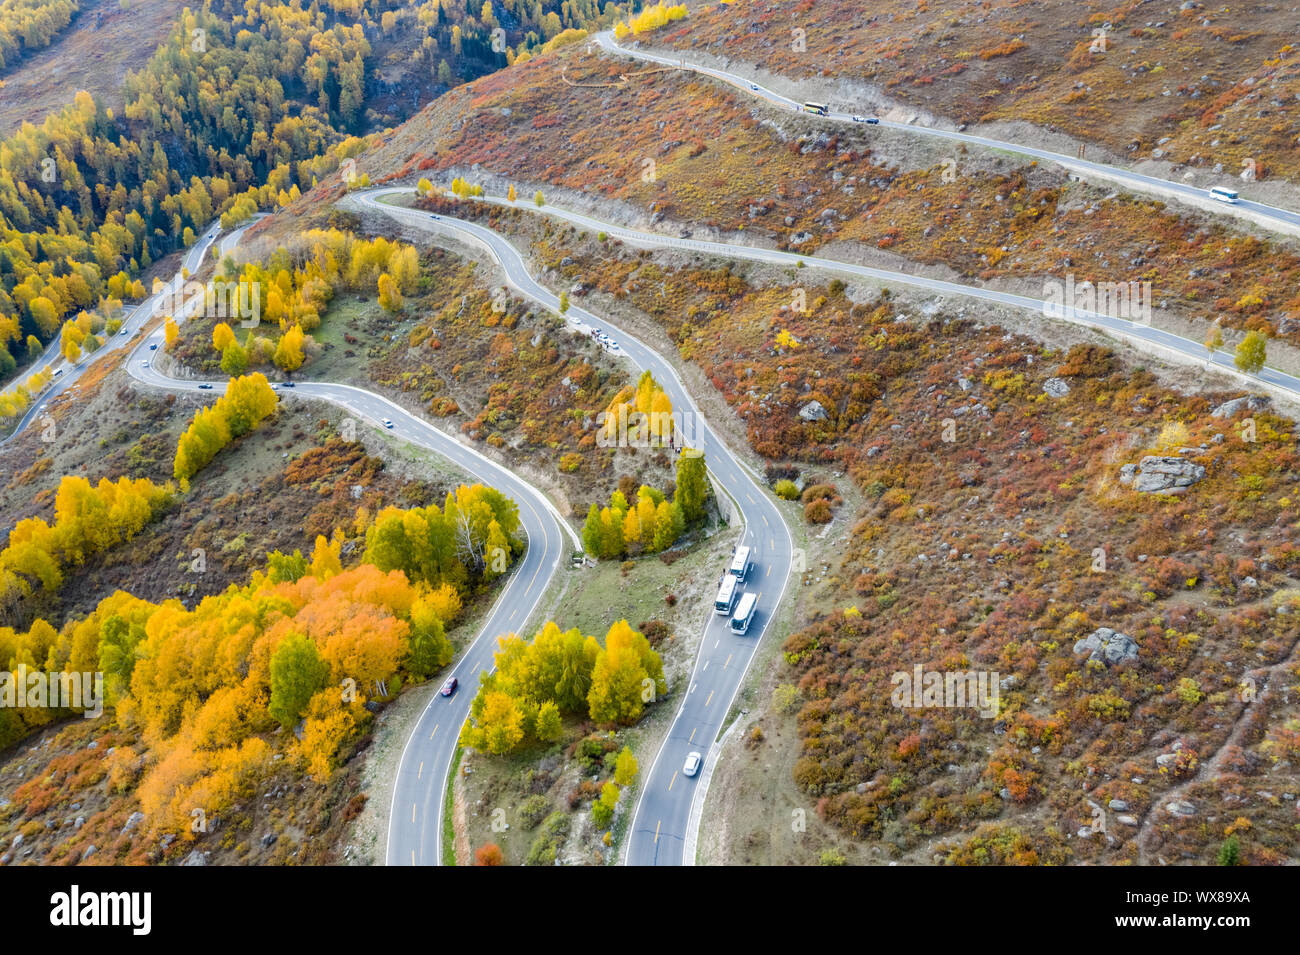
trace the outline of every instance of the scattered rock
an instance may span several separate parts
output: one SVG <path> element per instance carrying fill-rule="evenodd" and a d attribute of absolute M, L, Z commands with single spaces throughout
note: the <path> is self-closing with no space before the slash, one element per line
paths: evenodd
<path fill-rule="evenodd" d="M 1102 626 L 1085 638 L 1076 642 L 1072 651 L 1076 654 L 1089 653 L 1089 659 L 1099 661 L 1109 666 L 1128 662 L 1137 658 L 1139 646 L 1130 636 Z"/>
<path fill-rule="evenodd" d="M 798 413 L 800 418 L 809 422 L 827 419 L 828 413 L 818 400 L 813 400 L 803 407 Z"/>
<path fill-rule="evenodd" d="M 1049 397 L 1060 398 L 1066 396 L 1070 391 L 1070 385 L 1063 379 L 1054 377 L 1046 380 L 1043 386 L 1043 390 Z"/>
<path fill-rule="evenodd" d="M 1117 799 L 1111 799 L 1108 803 L 1108 807 L 1112 810 L 1118 812 L 1124 812 L 1128 810 L 1129 806 L 1125 800 Z"/>
<path fill-rule="evenodd" d="M 129 816 L 122 830 L 122 835 L 131 832 L 145 817 L 142 812 L 136 811 Z"/>
<path fill-rule="evenodd" d="M 1184 800 L 1177 800 L 1167 804 L 1165 808 L 1170 814 L 1184 818 L 1188 818 L 1196 815 L 1196 809 L 1191 803 Z"/>

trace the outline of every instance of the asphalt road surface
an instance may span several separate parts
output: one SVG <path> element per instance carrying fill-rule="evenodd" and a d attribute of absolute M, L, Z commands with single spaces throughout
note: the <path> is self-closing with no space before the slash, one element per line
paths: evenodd
<path fill-rule="evenodd" d="M 516 208 L 560 219 L 639 247 L 652 248 L 674 248 L 719 257 L 750 260 L 791 267 L 818 268 L 887 285 L 902 285 L 943 295 L 972 298 L 1034 312 L 1044 316 L 1115 333 L 1140 346 L 1144 343 L 1156 346 L 1177 362 L 1205 367 L 1208 355 L 1203 344 L 1138 321 L 1074 307 L 1049 315 L 1045 300 L 1006 292 L 839 261 L 831 258 L 726 242 L 679 237 L 617 225 L 548 203 L 540 208 L 520 201 L 513 204 L 503 198 L 485 196 L 471 201 Z M 1300 399 L 1300 378 L 1267 366 L 1256 376 L 1247 376 L 1235 368 L 1232 351 L 1225 348 L 1216 352 L 1211 361 L 1216 368 L 1238 379 L 1244 387 L 1257 387 L 1260 382 Z"/>
<path fill-rule="evenodd" d="M 628 360 L 637 370 L 649 369 L 668 394 L 675 412 L 682 412 L 687 445 L 702 451 L 714 481 L 738 508 L 745 526 L 741 542 L 751 548 L 754 564 L 744 588 L 758 594 L 757 614 L 746 635 L 733 635 L 724 616 L 710 614 L 690 680 L 685 687 L 674 689 L 677 711 L 667 737 L 641 780 L 626 851 L 628 865 L 676 865 L 693 863 L 693 846 L 704 796 L 700 781 L 707 778 L 719 753 L 715 743 L 757 647 L 784 594 L 794 558 L 793 540 L 776 504 L 706 422 L 669 362 L 637 339 L 581 307 L 572 304 L 563 317 L 577 334 L 589 335 L 596 327 L 611 335 L 619 347 L 615 354 Z M 361 204 L 414 226 L 466 240 L 488 249 L 504 270 L 509 285 L 528 298 L 559 314 L 559 297 L 533 279 L 517 249 L 502 236 L 479 224 L 383 203 L 383 196 L 412 193 L 409 188 L 392 188 L 356 194 Z M 705 761 L 699 775 L 687 778 L 680 773 L 690 752 L 699 752 Z M 727 568 L 717 567 L 719 579 Z"/>
<path fill-rule="evenodd" d="M 292 388 L 278 387 L 282 400 L 313 399 L 328 401 L 398 440 L 435 452 L 483 483 L 496 487 L 517 502 L 527 545 L 475 640 L 443 678 L 457 677 L 461 685 L 451 698 L 435 694 L 417 722 L 405 746 L 394 785 L 386 860 L 391 864 L 435 864 L 439 861 L 442 802 L 448 766 L 477 685 L 477 673 L 491 667 L 497 636 L 522 628 L 570 551 L 579 548 L 578 536 L 564 523 L 541 492 L 470 447 L 384 397 L 349 385 L 301 381 Z M 126 360 L 127 373 L 141 383 L 164 390 L 200 394 L 214 399 L 225 391 L 226 381 L 178 380 L 165 375 L 152 363 L 163 347 L 164 331 L 161 326 L 139 340 Z M 134 341 L 152 314 L 158 296 L 152 296 L 134 310 L 124 324 L 129 334 L 112 337 L 92 358 Z M 184 266 L 194 274 L 220 231 L 215 225 L 185 257 Z M 68 369 L 58 381 L 58 392 L 74 383 L 88 362 Z M 220 255 L 232 251 L 247 225 L 222 240 Z M 175 291 L 184 280 L 179 272 L 161 293 Z"/>
<path fill-rule="evenodd" d="M 710 618 L 693 673 L 668 737 L 644 779 L 633 819 L 626 859 L 629 864 L 692 864 L 703 798 L 701 782 L 706 786 L 717 759 L 715 740 L 761 636 L 785 589 L 794 548 L 778 510 L 722 442 L 699 420 L 701 437 L 695 444 L 704 449 L 711 473 L 739 508 L 747 526 L 744 541 L 754 549 L 756 565 L 748 587 L 759 594 L 759 614 L 748 636 L 731 635 L 723 616 Z M 641 247 L 673 247 L 711 255 L 795 266 L 799 263 L 888 284 L 902 284 L 948 296 L 965 296 L 1047 315 L 1044 300 L 778 250 L 678 237 L 627 228 L 548 204 L 540 207 L 485 196 L 476 201 L 519 208 L 558 218 Z M 452 236 L 487 249 L 504 270 L 509 286 L 558 314 L 559 298 L 532 278 L 518 250 L 504 237 L 477 223 L 388 204 L 384 197 L 411 193 L 410 187 L 394 187 L 357 194 L 358 202 L 410 225 Z M 595 327 L 611 333 L 619 351 L 638 368 L 649 368 L 668 390 L 675 409 L 696 408 L 669 364 L 641 341 L 572 303 L 564 317 L 576 331 L 588 335 Z M 1118 333 L 1140 345 L 1149 342 L 1182 363 L 1200 365 L 1207 361 L 1204 346 L 1137 321 L 1069 307 L 1051 317 Z M 1250 386 L 1262 382 L 1300 398 L 1300 379 L 1268 367 L 1255 380 L 1235 370 L 1230 352 L 1222 350 L 1213 356 L 1213 363 Z M 689 752 L 701 752 L 705 763 L 697 775 L 689 778 L 680 772 Z"/>
<path fill-rule="evenodd" d="M 170 296 L 179 291 L 185 280 L 179 271 L 168 284 L 134 308 L 125 317 L 122 326 L 116 334 L 107 337 L 98 350 L 83 355 L 78 363 L 72 364 L 62 359 L 59 336 L 55 336 L 42 357 L 33 367 L 33 371 L 49 367 L 56 372 L 62 371 L 19 420 L 13 432 L 0 443 L 0 447 L 9 444 L 38 417 L 44 413 L 48 402 L 69 389 L 89 366 L 103 356 L 129 345 L 154 314 L 155 307 L 160 305 L 164 296 Z M 219 223 L 212 223 L 200 239 L 183 257 L 182 266 L 191 275 L 197 272 L 208 250 L 220 232 Z"/>

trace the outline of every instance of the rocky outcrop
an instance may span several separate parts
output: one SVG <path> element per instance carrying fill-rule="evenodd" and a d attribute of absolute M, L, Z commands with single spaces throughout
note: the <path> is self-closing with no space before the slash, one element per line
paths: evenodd
<path fill-rule="evenodd" d="M 1090 659 L 1109 666 L 1128 662 L 1137 659 L 1139 646 L 1130 636 L 1102 626 L 1087 637 L 1076 642 L 1073 649 L 1074 654 L 1088 653 Z"/>
<path fill-rule="evenodd" d="M 1121 468 L 1120 482 L 1142 493 L 1157 493 L 1178 494 L 1204 479 L 1206 472 L 1205 466 L 1174 456 L 1146 456 L 1137 464 L 1126 464 Z"/>
<path fill-rule="evenodd" d="M 798 414 L 803 420 L 808 422 L 824 420 L 828 417 L 827 411 L 819 401 L 813 400 L 803 407 Z"/>
<path fill-rule="evenodd" d="M 1233 417 L 1242 410 L 1261 411 L 1267 408 L 1270 403 L 1270 399 L 1266 397 L 1254 396 L 1244 396 L 1223 403 L 1212 410 L 1212 416 L 1220 418 L 1229 418 Z"/>

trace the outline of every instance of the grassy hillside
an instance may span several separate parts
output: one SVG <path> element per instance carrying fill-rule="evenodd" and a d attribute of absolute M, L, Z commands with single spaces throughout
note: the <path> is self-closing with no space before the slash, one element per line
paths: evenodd
<path fill-rule="evenodd" d="M 26 122 L 40 124 L 46 116 L 63 110 L 78 90 L 86 90 L 113 110 L 120 110 L 124 102 L 121 87 L 128 72 L 143 67 L 167 34 L 178 11 L 177 6 L 164 0 L 140 0 L 122 5 L 115 0 L 80 0 L 78 12 L 66 28 L 54 35 L 47 47 L 23 50 L 20 56 L 7 59 L 0 81 L 0 135 L 9 135 Z"/>

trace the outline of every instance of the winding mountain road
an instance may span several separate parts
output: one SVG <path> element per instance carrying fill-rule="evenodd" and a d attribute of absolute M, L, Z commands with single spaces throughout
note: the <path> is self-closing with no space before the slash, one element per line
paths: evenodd
<path fill-rule="evenodd" d="M 477 690 L 478 674 L 492 669 L 497 637 L 522 629 L 536 608 L 570 550 L 580 549 L 579 538 L 542 492 L 497 463 L 389 399 L 357 387 L 329 382 L 297 381 L 292 389 L 279 386 L 279 396 L 327 401 L 399 440 L 439 455 L 478 480 L 499 490 L 517 502 L 521 524 L 528 545 L 472 643 L 440 679 L 458 678 L 460 686 L 452 696 L 433 695 L 413 727 L 405 745 L 393 784 L 385 858 L 388 864 L 441 864 L 444 794 L 461 727 L 468 716 L 470 703 Z M 159 328 L 138 345 L 126 364 L 131 376 L 153 387 L 182 392 L 197 392 L 202 382 L 171 378 L 147 365 L 150 345 L 161 345 L 163 332 Z M 222 240 L 222 255 L 233 249 L 243 229 Z M 214 397 L 225 389 L 225 382 L 210 382 Z"/>
<path fill-rule="evenodd" d="M 705 789 L 718 755 L 717 739 L 758 640 L 733 637 L 719 616 L 708 623 L 692 677 L 669 734 L 645 778 L 634 816 L 625 860 L 630 864 L 691 864 Z M 1207 357 L 1204 345 L 1137 321 L 1070 307 L 1050 313 L 1041 299 L 822 258 L 734 243 L 681 238 L 617 225 L 547 203 L 541 207 L 485 196 L 471 200 L 548 216 L 645 248 L 665 247 L 787 266 L 814 267 L 888 284 L 905 285 L 943 295 L 977 299 L 1111 332 L 1148 351 L 1158 351 L 1177 362 L 1203 368 Z M 755 587 L 760 594 L 760 625 L 765 626 L 784 592 L 793 554 L 791 537 L 773 503 L 706 425 L 695 444 L 703 449 L 715 480 L 738 506 L 747 526 L 744 542 L 756 549 Z M 559 298 L 533 279 L 518 249 L 499 233 L 477 223 L 386 203 L 385 197 L 410 194 L 410 187 L 390 187 L 356 195 L 362 205 L 424 230 L 440 232 L 487 249 L 504 270 L 510 287 L 559 314 Z M 585 334 L 600 326 L 612 332 L 622 351 L 638 369 L 650 369 L 668 390 L 675 409 L 697 409 L 670 364 L 641 341 L 572 303 L 564 317 L 575 330 Z M 1300 400 L 1300 378 L 1267 367 L 1257 376 L 1244 375 L 1233 366 L 1231 353 L 1222 349 L 1213 356 L 1214 366 L 1251 388 L 1265 388 L 1293 400 Z M 701 772 L 692 780 L 679 774 L 686 752 L 701 750 L 701 741 L 708 747 Z M 714 702 L 725 697 L 726 704 L 720 712 Z"/>
<path fill-rule="evenodd" d="M 609 330 L 618 343 L 617 353 L 638 370 L 651 370 L 683 417 L 689 445 L 703 451 L 713 482 L 739 514 L 754 563 L 745 588 L 758 595 L 758 615 L 746 636 L 733 635 L 722 616 L 710 613 L 688 683 L 674 690 L 679 697 L 670 729 L 639 785 L 624 860 L 633 865 L 692 865 L 702 808 L 728 716 L 751 663 L 785 593 L 797 551 L 778 506 L 759 480 L 710 427 L 670 362 L 643 342 L 580 306 L 572 305 L 561 316 L 575 334 Z M 385 858 L 389 865 L 441 864 L 444 796 L 461 726 L 467 717 L 479 673 L 492 668 L 497 636 L 525 627 L 562 564 L 567 545 L 580 549 L 577 535 L 542 492 L 501 465 L 385 397 L 352 385 L 300 380 L 279 390 L 280 398 L 325 400 L 399 440 L 438 455 L 516 500 L 528 545 L 474 640 L 443 678 L 456 677 L 462 686 L 450 698 L 433 694 L 407 739 L 394 781 Z M 875 281 L 1045 313 L 1042 299 L 757 246 L 676 237 L 609 223 L 548 204 L 534 211 L 646 248 L 663 247 L 792 267 L 808 266 Z M 214 223 L 182 260 L 185 271 L 131 311 L 119 332 L 76 365 L 62 361 L 57 339 L 48 346 L 43 360 L 62 373 L 33 404 L 1 447 L 16 438 L 45 410 L 48 402 L 73 386 L 90 362 L 134 343 L 124 367 L 140 384 L 175 392 L 222 394 L 226 382 L 171 378 L 150 363 L 162 351 L 163 328 L 141 335 L 162 296 L 177 294 L 189 274 L 196 273 L 221 230 Z M 1173 195 L 1214 211 L 1243 211 L 1291 231 L 1300 226 L 1300 213 L 1249 201 L 1217 208 L 1200 188 L 1054 152 L 960 132 L 880 120 L 879 126 L 1028 156 L 1120 182 L 1134 191 Z M 559 297 L 532 276 L 520 251 L 504 236 L 478 223 L 391 204 L 383 200 L 412 191 L 406 186 L 355 193 L 348 199 L 405 224 L 483 247 L 500 266 L 512 289 L 559 315 Z M 1200 366 L 1206 359 L 1203 345 L 1135 321 L 1071 307 L 1055 317 L 1109 331 Z M 608 31 L 593 38 L 607 52 L 704 74 L 781 107 L 799 109 L 800 103 L 732 73 L 619 45 Z M 1212 363 L 1250 385 L 1264 385 L 1300 399 L 1300 378 L 1267 367 L 1256 380 L 1234 370 L 1230 352 L 1214 354 Z M 704 753 L 700 774 L 688 778 L 681 771 L 688 752 Z M 223 239 L 220 254 L 233 250 L 244 228 Z M 852 114 L 832 112 L 824 120 L 856 124 Z M 485 197 L 478 201 L 519 208 L 502 198 Z"/>
<path fill-rule="evenodd" d="M 622 354 L 637 370 L 649 370 L 669 395 L 674 411 L 683 413 L 683 426 L 688 445 L 704 452 L 706 464 L 715 482 L 736 506 L 745 525 L 741 543 L 751 547 L 754 565 L 745 587 L 758 595 L 758 614 L 746 635 L 731 634 L 724 617 L 710 613 L 691 677 L 684 690 L 668 735 L 641 780 L 626 849 L 626 863 L 637 865 L 691 865 L 706 782 L 719 753 L 716 741 L 758 645 L 785 592 L 794 556 L 793 539 L 775 502 L 709 426 L 671 364 L 639 340 L 579 306 L 572 305 L 562 316 L 573 330 L 586 336 L 594 327 L 614 331 Z M 486 249 L 504 270 L 508 284 L 524 296 L 559 315 L 559 297 L 534 279 L 517 249 L 504 237 L 480 224 L 384 203 L 385 196 L 412 194 L 409 186 L 356 193 L 357 201 L 369 209 L 430 232 L 446 234 Z M 696 750 L 704 756 L 704 766 L 695 778 L 684 777 L 680 772 L 688 754 Z"/>
<path fill-rule="evenodd" d="M 502 466 L 381 395 L 345 384 L 299 381 L 290 389 L 279 386 L 279 396 L 328 401 L 400 441 L 434 452 L 483 483 L 493 486 L 518 502 L 521 525 L 528 544 L 470 646 L 441 678 L 457 677 L 461 688 L 449 698 L 434 694 L 409 734 L 394 782 L 386 857 L 388 864 L 437 864 L 440 860 L 443 796 L 458 736 L 477 688 L 476 674 L 492 666 L 497 637 L 522 628 L 546 592 L 568 551 L 581 548 L 579 539 L 544 494 Z M 114 336 L 77 366 L 67 366 L 57 385 L 20 420 L 14 438 L 33 420 L 49 399 L 71 387 L 94 359 L 134 342 L 134 348 L 124 361 L 128 375 L 151 388 L 216 397 L 225 392 L 226 382 L 173 378 L 160 371 L 152 361 L 163 348 L 164 330 L 161 326 L 136 340 L 163 297 L 180 292 L 186 275 L 196 273 L 221 229 L 214 224 L 182 260 L 186 273 L 178 272 L 172 281 L 131 311 L 123 326 L 128 334 Z M 219 254 L 231 252 L 248 225 L 223 238 Z M 184 321 L 202 303 L 197 299 L 175 317 Z"/>
<path fill-rule="evenodd" d="M 759 595 L 759 613 L 748 635 L 732 635 L 724 617 L 710 614 L 690 679 L 682 691 L 670 730 L 639 786 L 624 858 L 628 864 L 663 865 L 692 864 L 702 807 L 729 712 L 760 641 L 784 595 L 795 555 L 794 542 L 775 502 L 707 424 L 670 362 L 639 340 L 577 305 L 561 316 L 575 333 L 586 335 L 600 327 L 613 333 L 620 354 L 638 369 L 649 369 L 669 394 L 675 410 L 683 412 L 688 444 L 703 451 L 715 484 L 737 509 L 744 525 L 743 542 L 751 547 L 755 561 L 747 587 Z M 516 499 L 529 546 L 475 640 L 446 676 L 457 676 L 463 685 L 453 697 L 434 696 L 422 713 L 405 746 L 393 790 L 386 858 L 389 864 L 439 864 L 444 796 L 459 733 L 476 688 L 473 676 L 491 667 L 496 636 L 522 628 L 538 604 L 564 557 L 565 537 L 578 549 L 577 536 L 541 492 L 491 460 L 380 395 L 348 385 L 303 381 L 279 394 L 330 401 L 380 428 L 389 419 L 394 437 L 439 454 Z M 1045 304 L 1039 299 L 811 256 L 726 242 L 688 239 L 624 227 L 549 204 L 529 211 L 557 218 L 641 247 L 672 247 L 704 254 L 791 266 L 804 265 L 883 282 L 1042 312 Z M 384 199 L 411 193 L 410 187 L 393 187 L 352 194 L 351 200 L 405 224 L 485 248 L 503 269 L 510 287 L 558 315 L 560 298 L 533 278 L 519 250 L 502 235 L 478 223 L 391 204 Z M 1143 324 L 1072 308 L 1058 317 L 1105 329 L 1137 341 L 1157 345 L 1192 364 L 1204 363 L 1204 346 Z M 125 364 L 130 375 L 149 386 L 176 391 L 223 390 L 225 383 L 174 379 L 149 366 L 150 346 L 162 347 L 163 330 L 159 327 L 138 342 Z M 1300 379 L 1267 368 L 1259 379 L 1290 397 L 1300 398 Z M 131 312 L 122 344 L 133 339 L 153 311 L 153 296 Z M 195 272 L 218 232 L 212 228 L 184 260 L 190 272 Z M 686 778 L 680 770 L 688 752 L 702 751 L 705 761 L 698 775 Z M 1232 369 L 1229 353 L 1219 352 L 1214 362 L 1249 383 L 1260 384 Z M 222 240 L 221 254 L 230 251 L 243 229 Z M 60 392 L 76 381 L 80 366 L 59 381 Z M 506 207 L 515 205 L 499 197 L 476 200 Z M 163 294 L 182 280 L 179 273 Z"/>
<path fill-rule="evenodd" d="M 1135 192 L 1153 194 L 1161 198 L 1174 197 L 1190 202 L 1203 210 L 1224 214 L 1249 213 L 1255 221 L 1273 226 L 1294 235 L 1300 227 L 1300 213 L 1243 198 L 1234 204 L 1222 203 L 1210 197 L 1206 187 L 1198 187 L 1068 155 L 1012 142 L 997 140 L 964 132 L 881 120 L 877 126 L 903 132 L 1004 151 L 1059 164 L 1079 174 L 1089 173 L 1124 185 Z M 764 87 L 756 81 L 741 75 L 691 62 L 684 56 L 672 57 L 652 53 L 634 46 L 625 46 L 618 43 L 611 30 L 594 34 L 593 41 L 607 52 L 665 66 L 688 70 L 717 80 L 774 105 L 789 109 L 801 109 L 802 103 Z M 832 111 L 820 118 L 827 121 L 857 125 L 852 113 Z M 1233 189 L 1232 176 L 1222 176 L 1219 184 Z"/>

